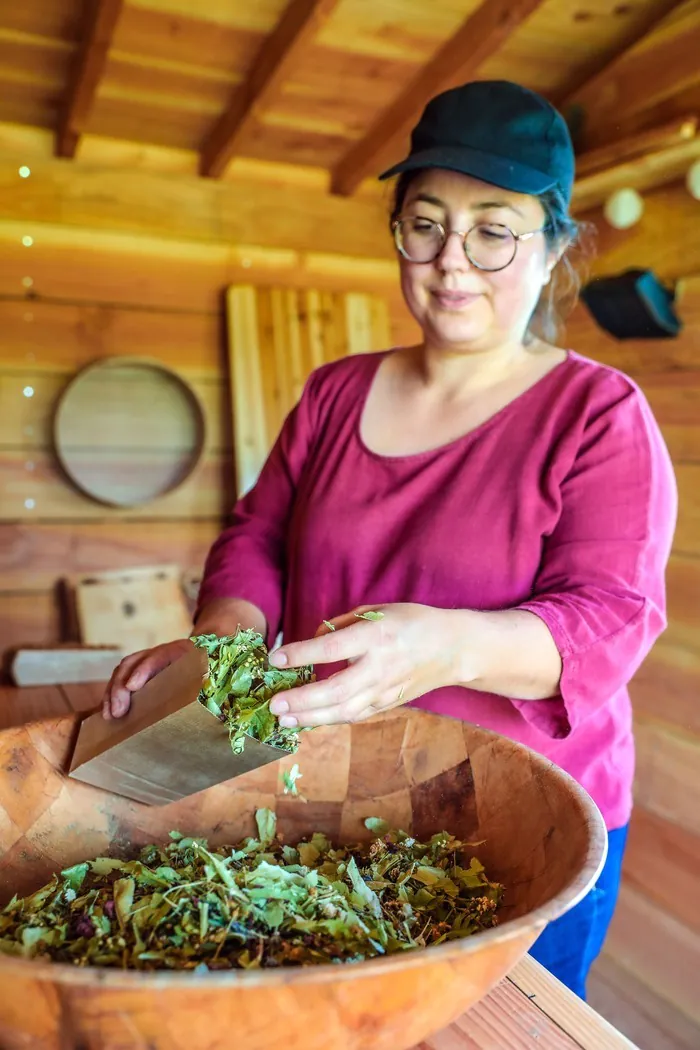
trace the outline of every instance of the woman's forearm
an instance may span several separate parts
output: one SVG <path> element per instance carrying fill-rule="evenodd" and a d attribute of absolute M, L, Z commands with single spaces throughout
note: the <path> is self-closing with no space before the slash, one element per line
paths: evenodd
<path fill-rule="evenodd" d="M 239 626 L 245 629 L 254 629 L 265 637 L 267 630 L 267 625 L 265 615 L 258 607 L 251 603 L 240 599 L 225 599 L 221 598 L 210 601 L 199 610 L 194 625 L 194 631 L 198 634 L 215 634 L 219 636 L 233 634 Z"/>
<path fill-rule="evenodd" d="M 562 671 L 562 659 L 552 636 L 544 621 L 534 614 L 523 610 L 488 612 L 454 610 L 449 613 L 452 620 L 452 628 L 464 642 L 454 650 L 458 652 L 456 674 L 459 683 L 469 688 L 521 700 L 541 700 L 557 695 Z"/>

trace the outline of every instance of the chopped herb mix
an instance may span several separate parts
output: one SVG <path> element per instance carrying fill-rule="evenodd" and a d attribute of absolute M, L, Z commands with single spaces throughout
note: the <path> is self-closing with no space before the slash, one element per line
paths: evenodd
<path fill-rule="evenodd" d="M 376 837 L 372 843 L 354 847 L 334 847 L 320 832 L 292 847 L 276 836 L 276 817 L 270 810 L 260 809 L 256 814 L 258 835 L 232 847 L 209 847 L 207 841 L 171 832 L 168 846 L 146 845 L 134 861 L 102 857 L 75 865 L 53 876 L 49 883 L 26 898 L 13 898 L 0 914 L 0 951 L 7 954 L 91 966 L 143 970 L 187 970 L 197 972 L 361 961 L 368 958 L 436 944 L 469 935 L 494 925 L 503 887 L 488 880 L 482 865 L 474 858 L 464 867 L 465 844 L 442 831 L 423 844 L 374 817 L 364 822 Z"/>
<path fill-rule="evenodd" d="M 269 703 L 275 694 L 313 680 L 312 668 L 277 669 L 269 666 L 268 651 L 261 635 L 253 630 L 239 630 L 235 635 L 222 637 L 212 634 L 195 636 L 191 639 L 195 646 L 207 651 L 209 668 L 198 697 L 199 701 L 228 728 L 233 754 L 241 754 L 245 747 L 246 738 L 253 738 L 291 753 L 297 752 L 299 745 L 299 730 L 281 727 L 277 718 L 270 710 Z"/>

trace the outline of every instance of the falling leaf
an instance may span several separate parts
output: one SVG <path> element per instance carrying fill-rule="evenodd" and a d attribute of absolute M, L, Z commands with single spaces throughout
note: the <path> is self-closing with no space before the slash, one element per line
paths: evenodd
<path fill-rule="evenodd" d="M 302 778 L 303 774 L 301 774 L 298 763 L 294 763 L 291 769 L 283 771 L 284 795 L 289 793 L 294 796 L 298 796 L 297 781 Z"/>

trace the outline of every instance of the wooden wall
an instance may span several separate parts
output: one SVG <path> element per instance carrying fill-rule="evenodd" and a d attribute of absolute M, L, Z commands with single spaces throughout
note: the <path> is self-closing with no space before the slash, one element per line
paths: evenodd
<path fill-rule="evenodd" d="M 263 165 L 247 166 L 241 175 L 220 183 L 203 180 L 186 171 L 167 169 L 174 155 L 165 153 L 165 170 L 140 171 L 131 156 L 122 169 L 112 155 L 102 164 L 98 153 L 89 164 L 54 160 L 38 136 L 25 131 L 21 137 L 0 125 L 0 653 L 17 644 L 52 642 L 66 635 L 66 622 L 57 580 L 62 574 L 175 561 L 196 575 L 234 497 L 224 312 L 224 289 L 237 282 L 316 288 L 329 291 L 369 291 L 387 298 L 395 340 L 406 333 L 387 228 L 387 202 L 381 197 L 351 201 L 331 197 L 315 177 L 291 171 L 289 183 Z M 205 458 L 193 477 L 173 493 L 136 510 L 112 510 L 81 495 L 62 475 L 51 449 L 51 419 L 58 395 L 78 367 L 116 353 L 147 357 L 166 363 L 191 383 L 205 405 L 209 424 Z M 29 179 L 18 176 L 22 163 L 31 167 Z"/>
<path fill-rule="evenodd" d="M 621 898 L 606 950 L 592 981 L 592 1000 L 645 1050 L 668 1050 L 700 1046 L 700 1005 L 697 976 L 700 969 L 700 207 L 681 185 L 645 195 L 646 211 L 640 224 L 624 234 L 600 223 L 598 272 L 618 272 L 630 266 L 650 266 L 664 279 L 678 280 L 678 309 L 686 327 L 680 337 L 670 340 L 617 342 L 597 329 L 583 307 L 578 308 L 569 327 L 567 343 L 577 350 L 621 369 L 638 381 L 653 407 L 674 461 L 680 496 L 678 528 L 668 574 L 668 628 L 632 683 L 637 750 L 636 807 L 632 821 Z"/>

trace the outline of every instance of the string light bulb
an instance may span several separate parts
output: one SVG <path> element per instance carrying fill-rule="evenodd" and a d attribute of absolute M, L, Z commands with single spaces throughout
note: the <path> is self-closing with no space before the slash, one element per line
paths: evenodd
<path fill-rule="evenodd" d="M 692 165 L 687 174 L 686 181 L 686 185 L 689 192 L 694 199 L 700 200 L 700 159 Z"/>
<path fill-rule="evenodd" d="M 630 228 L 638 222 L 644 212 L 644 201 L 638 192 L 631 188 L 624 188 L 614 192 L 606 201 L 603 210 L 605 219 L 613 228 L 622 230 Z"/>
<path fill-rule="evenodd" d="M 31 169 L 25 165 L 21 165 L 18 172 L 21 178 L 28 178 L 31 174 Z"/>

